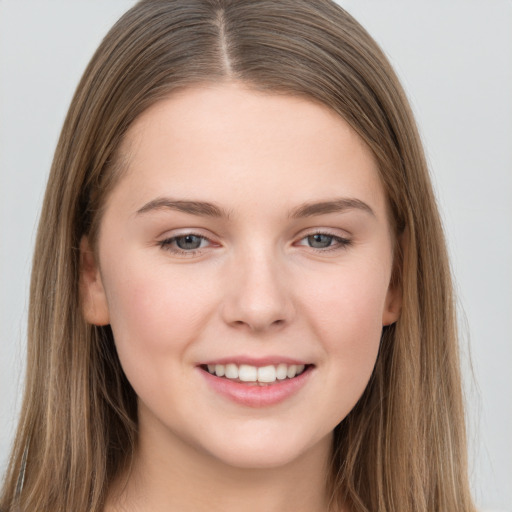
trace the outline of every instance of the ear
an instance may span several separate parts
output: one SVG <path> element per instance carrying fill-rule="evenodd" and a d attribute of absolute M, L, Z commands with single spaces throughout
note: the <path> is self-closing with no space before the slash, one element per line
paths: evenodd
<path fill-rule="evenodd" d="M 398 320 L 400 316 L 402 305 L 402 291 L 401 286 L 397 283 L 391 282 L 387 294 L 382 319 L 382 325 L 384 326 L 392 324 Z"/>
<path fill-rule="evenodd" d="M 395 252 L 393 260 L 393 267 L 384 307 L 382 321 L 382 326 L 390 325 L 396 322 L 399 318 L 402 310 L 403 294 L 402 280 L 404 259 L 404 253 L 406 245 L 407 233 L 406 229 L 398 238 L 396 244 Z"/>
<path fill-rule="evenodd" d="M 80 242 L 80 290 L 82 310 L 85 320 L 90 323 L 98 326 L 110 324 L 108 306 L 99 268 L 95 254 L 90 245 L 88 238 L 85 235 Z"/>

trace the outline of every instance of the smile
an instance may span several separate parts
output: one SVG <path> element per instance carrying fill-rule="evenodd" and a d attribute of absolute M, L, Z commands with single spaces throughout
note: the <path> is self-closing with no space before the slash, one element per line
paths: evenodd
<path fill-rule="evenodd" d="M 276 365 L 268 365 L 260 367 L 247 364 L 241 364 L 230 363 L 226 364 L 211 364 L 205 365 L 206 369 L 210 374 L 223 378 L 239 382 L 258 384 L 270 384 L 278 381 L 282 381 L 288 379 L 292 379 L 301 374 L 305 371 L 307 365 L 301 364 L 300 365 L 283 363 Z"/>
<path fill-rule="evenodd" d="M 290 399 L 300 391 L 312 377 L 315 368 L 315 364 L 294 364 L 298 361 L 286 363 L 282 362 L 260 361 L 255 364 L 229 362 L 224 360 L 220 362 L 214 362 L 207 364 L 202 364 L 197 367 L 211 391 L 217 395 L 241 405 L 256 408 L 276 405 Z"/>

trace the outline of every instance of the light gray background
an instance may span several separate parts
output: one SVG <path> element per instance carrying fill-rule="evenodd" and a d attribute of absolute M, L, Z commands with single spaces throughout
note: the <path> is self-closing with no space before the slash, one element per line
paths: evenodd
<path fill-rule="evenodd" d="M 479 506 L 491 510 L 512 510 L 512 121 L 512 0 L 339 0 L 366 27 L 386 51 L 405 85 L 420 125 L 447 232 L 460 305 L 470 433 L 473 489 Z M 4 470 L 19 406 L 23 368 L 28 279 L 36 222 L 54 147 L 75 86 L 95 48 L 112 23 L 135 2 L 130 0 L 0 0 L 0 474 Z M 473 372 L 468 359 L 471 352 Z"/>

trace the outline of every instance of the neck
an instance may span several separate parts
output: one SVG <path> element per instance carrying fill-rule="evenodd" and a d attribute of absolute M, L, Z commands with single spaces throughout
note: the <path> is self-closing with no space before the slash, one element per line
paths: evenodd
<path fill-rule="evenodd" d="M 263 468 L 240 468 L 229 465 L 174 438 L 168 443 L 155 442 L 155 432 L 145 432 L 141 424 L 138 447 L 130 471 L 121 476 L 114 485 L 107 503 L 106 512 L 170 512 L 174 511 L 215 512 L 254 512 L 264 510 L 268 512 L 328 512 L 327 485 L 332 437 L 325 439 L 292 461 L 279 467 Z"/>

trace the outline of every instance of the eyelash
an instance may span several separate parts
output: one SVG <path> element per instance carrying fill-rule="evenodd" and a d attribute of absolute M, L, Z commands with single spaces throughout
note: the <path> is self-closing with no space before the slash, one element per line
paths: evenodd
<path fill-rule="evenodd" d="M 201 252 L 201 248 L 189 250 L 180 249 L 174 245 L 177 240 L 182 239 L 188 237 L 195 237 L 201 239 L 201 244 L 204 240 L 210 243 L 214 243 L 211 240 L 203 235 L 196 234 L 196 233 L 191 232 L 180 235 L 168 238 L 159 242 L 159 246 L 163 249 L 180 256 L 191 257 L 195 255 L 199 252 Z"/>
<path fill-rule="evenodd" d="M 192 232 L 168 238 L 159 242 L 158 245 L 163 249 L 179 256 L 192 257 L 196 255 L 205 248 L 201 248 L 186 250 L 178 248 L 174 245 L 178 240 L 188 237 L 195 237 L 201 239 L 201 242 L 206 241 L 213 244 L 213 241 L 203 235 L 200 235 Z M 314 236 L 321 235 L 329 237 L 334 244 L 324 248 L 320 248 L 308 247 L 315 252 L 322 253 L 346 249 L 352 244 L 352 240 L 324 231 L 318 230 L 304 236 L 298 241 L 302 241 Z"/>
<path fill-rule="evenodd" d="M 327 231 L 318 230 L 301 237 L 300 241 L 308 239 L 309 237 L 313 237 L 317 235 L 322 235 L 331 238 L 331 242 L 335 242 L 335 243 L 325 248 L 320 248 L 308 247 L 318 253 L 324 253 L 332 251 L 336 251 L 346 249 L 352 244 L 351 240 L 334 234 Z"/>

